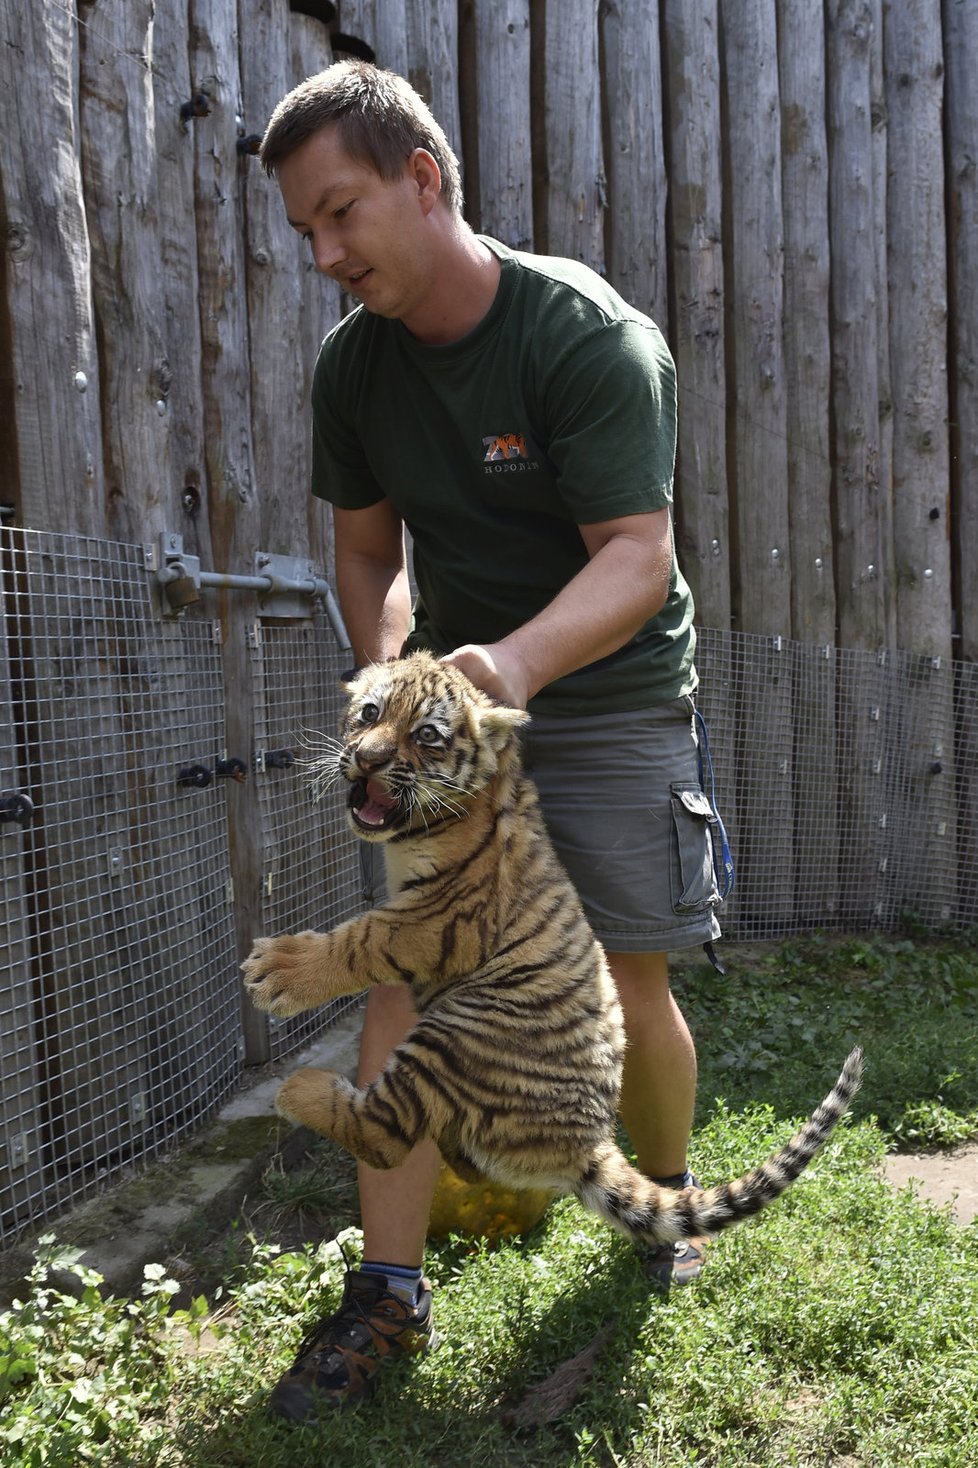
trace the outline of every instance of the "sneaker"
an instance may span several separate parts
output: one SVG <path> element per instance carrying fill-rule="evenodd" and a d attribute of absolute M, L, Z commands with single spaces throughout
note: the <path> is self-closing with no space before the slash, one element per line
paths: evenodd
<path fill-rule="evenodd" d="M 692 1282 L 701 1272 L 705 1264 L 709 1240 L 707 1236 L 696 1236 L 670 1244 L 656 1245 L 644 1248 L 643 1255 L 646 1271 L 652 1285 L 664 1294 L 668 1294 L 672 1286 L 682 1287 Z M 686 1173 L 692 1187 L 701 1188 L 702 1184 L 692 1173 Z"/>
<path fill-rule="evenodd" d="M 432 1300 L 430 1282 L 424 1278 L 415 1307 L 388 1289 L 384 1277 L 352 1270 L 346 1275 L 343 1299 L 335 1314 L 319 1323 L 301 1344 L 295 1363 L 271 1391 L 270 1410 L 294 1423 L 310 1423 L 333 1409 L 358 1405 L 373 1388 L 375 1371 L 386 1359 L 422 1354 L 437 1342 L 432 1322 Z"/>
<path fill-rule="evenodd" d="M 705 1264 L 709 1240 L 705 1237 L 694 1237 L 674 1243 L 657 1246 L 645 1252 L 644 1259 L 646 1272 L 652 1284 L 664 1294 L 668 1294 L 672 1286 L 682 1287 L 692 1282 L 701 1272 Z"/>

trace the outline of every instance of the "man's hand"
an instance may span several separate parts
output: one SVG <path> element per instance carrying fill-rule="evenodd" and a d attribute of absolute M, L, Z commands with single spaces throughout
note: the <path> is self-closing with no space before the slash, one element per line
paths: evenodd
<path fill-rule="evenodd" d="M 441 660 L 454 666 L 468 677 L 470 681 L 498 702 L 508 707 L 525 709 L 532 692 L 527 676 L 518 657 L 501 642 L 486 645 L 468 644 L 456 649 Z"/>

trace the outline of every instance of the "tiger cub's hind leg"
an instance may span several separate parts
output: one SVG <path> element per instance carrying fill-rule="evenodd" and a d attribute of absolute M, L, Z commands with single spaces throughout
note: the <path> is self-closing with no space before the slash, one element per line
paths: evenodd
<path fill-rule="evenodd" d="M 283 1084 L 276 1097 L 276 1109 L 286 1118 L 331 1138 L 358 1159 L 381 1171 L 399 1166 L 417 1143 L 441 1128 L 430 1114 L 429 1099 L 418 1088 L 414 1072 L 400 1064 L 395 1053 L 382 1073 L 366 1087 L 360 1089 L 339 1073 L 313 1068 L 299 1069 Z"/>

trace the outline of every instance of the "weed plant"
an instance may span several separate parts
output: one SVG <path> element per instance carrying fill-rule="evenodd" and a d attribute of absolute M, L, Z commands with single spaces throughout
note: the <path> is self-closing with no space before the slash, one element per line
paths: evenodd
<path fill-rule="evenodd" d="M 907 1190 L 895 1194 L 880 1176 L 879 1161 L 894 1141 L 935 1143 L 973 1130 L 978 1104 L 976 956 L 960 948 L 817 944 L 786 948 L 749 966 L 738 961 L 724 981 L 697 967 L 679 979 L 678 988 L 697 1034 L 702 1072 L 694 1164 L 706 1178 L 730 1177 L 772 1151 L 830 1084 L 851 1040 L 867 1049 L 866 1090 L 853 1122 L 843 1125 L 811 1170 L 762 1218 L 717 1239 L 701 1280 L 665 1299 L 651 1293 L 634 1250 L 568 1199 L 557 1201 L 533 1233 L 492 1250 L 456 1238 L 431 1248 L 426 1266 L 435 1284 L 441 1346 L 420 1363 L 386 1368 L 381 1390 L 362 1409 L 329 1417 L 314 1429 L 290 1429 L 267 1418 L 267 1393 L 311 1322 L 338 1301 L 344 1264 L 336 1241 L 284 1249 L 267 1238 L 236 1250 L 222 1285 L 178 1311 L 174 1284 L 154 1265 L 139 1300 L 107 1298 L 97 1278 L 48 1243 L 22 1303 L 0 1316 L 0 1461 L 12 1468 L 288 1468 L 330 1462 L 380 1468 L 765 1468 L 978 1468 L 978 1224 L 963 1228 Z M 528 1393 L 593 1341 L 600 1342 L 572 1400 L 532 1428 L 518 1409 Z M 270 1178 L 275 1217 L 294 1199 L 307 1215 L 317 1206 L 314 1179 L 305 1175 L 293 1190 Z M 342 1244 L 355 1258 L 359 1236 L 348 1227 Z M 330 1154 L 331 1174 L 350 1165 Z"/>

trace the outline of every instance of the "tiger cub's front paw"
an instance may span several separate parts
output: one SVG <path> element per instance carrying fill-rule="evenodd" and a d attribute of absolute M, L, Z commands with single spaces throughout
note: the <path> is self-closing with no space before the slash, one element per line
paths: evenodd
<path fill-rule="evenodd" d="M 292 1016 L 323 1002 L 323 975 L 316 956 L 323 942 L 323 935 L 308 930 L 298 934 L 256 939 L 249 957 L 241 966 L 246 991 L 258 1008 L 281 1018 Z"/>

